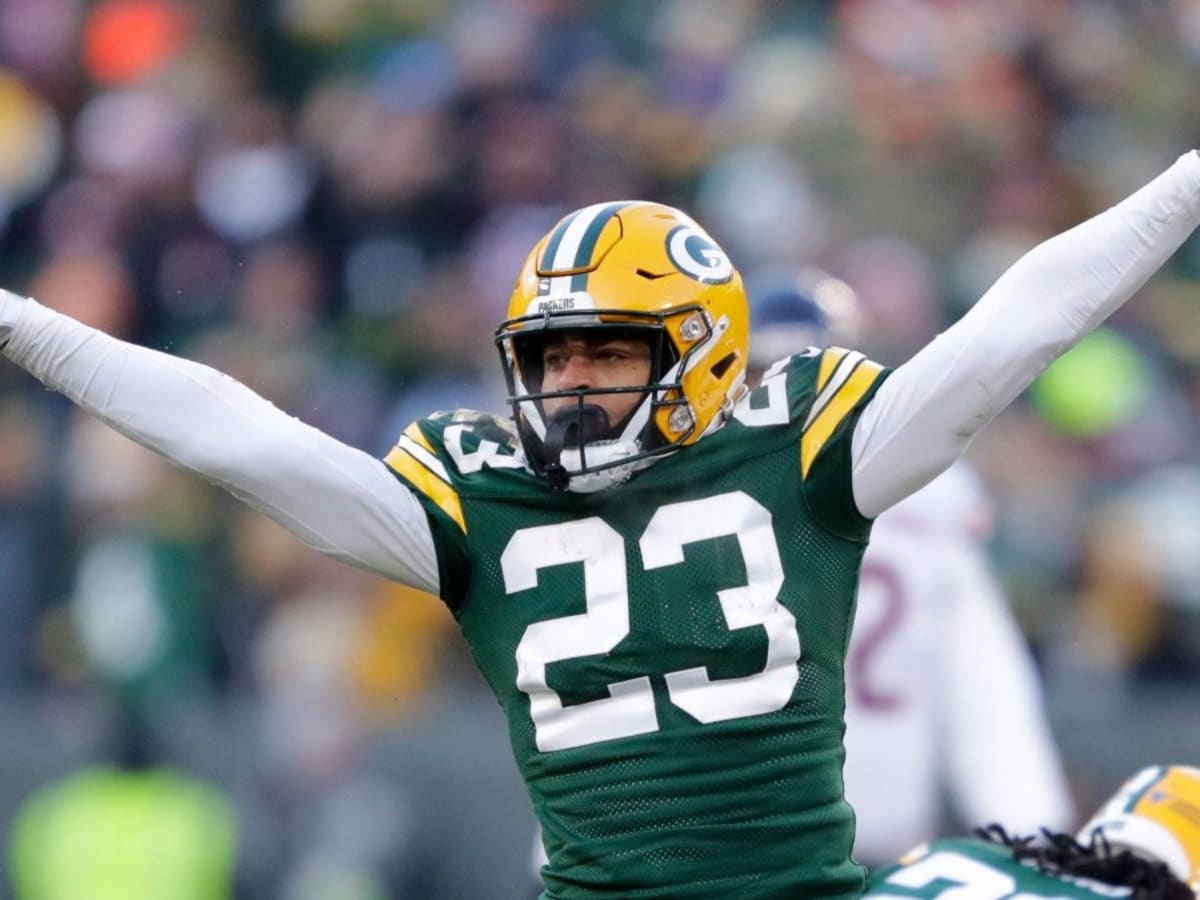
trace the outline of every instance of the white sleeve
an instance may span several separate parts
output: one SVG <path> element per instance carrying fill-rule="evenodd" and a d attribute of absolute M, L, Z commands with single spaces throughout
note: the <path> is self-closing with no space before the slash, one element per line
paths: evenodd
<path fill-rule="evenodd" d="M 1011 267 L 970 311 L 946 331 L 892 373 L 866 407 L 855 428 L 852 445 L 854 498 L 861 513 L 870 519 L 931 480 L 963 452 L 973 436 L 1020 393 L 1052 362 L 1122 305 L 1200 225 L 1200 155 L 1191 151 L 1150 183 L 1114 207 L 1036 247 Z"/>
<path fill-rule="evenodd" d="M 293 418 L 239 383 L 209 367 L 117 340 L 23 297 L 0 290 L 0 348 L 10 359 L 126 436 L 218 484 L 284 526 L 317 550 L 362 568 L 434 593 L 439 589 L 436 555 L 429 524 L 418 500 L 380 461 Z"/>
<path fill-rule="evenodd" d="M 992 575 L 982 549 L 966 539 L 956 541 L 939 560 L 945 567 L 947 597 L 946 620 L 938 641 L 943 650 L 939 683 L 943 686 L 946 775 L 951 800 L 965 824 L 972 827 L 998 822 L 1016 834 L 1036 834 L 1041 827 L 1064 831 L 1074 825 L 1075 814 L 1063 768 L 1044 709 L 1038 674 L 1023 638 Z"/>

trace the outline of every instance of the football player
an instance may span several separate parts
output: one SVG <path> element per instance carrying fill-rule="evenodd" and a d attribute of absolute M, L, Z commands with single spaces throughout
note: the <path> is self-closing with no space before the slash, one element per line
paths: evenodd
<path fill-rule="evenodd" d="M 1195 900 L 1200 886 L 1200 769 L 1184 766 L 1148 766 L 1130 778 L 1075 836 L 1044 830 L 1041 842 L 1029 837 L 1014 837 L 997 824 L 978 831 L 976 839 L 943 839 L 917 847 L 896 864 L 873 875 L 864 897 L 896 899 L 903 898 L 993 900 L 1025 898 L 1129 898 L 1133 900 Z"/>
<path fill-rule="evenodd" d="M 858 897 L 865 870 L 851 859 L 853 819 L 842 785 L 843 666 L 861 556 L 874 518 L 948 467 L 972 437 L 1049 363 L 1129 298 L 1200 224 L 1200 154 L 1190 153 L 1119 205 L 1034 249 L 1010 269 L 960 321 L 892 373 L 852 351 L 802 351 L 775 366 L 758 388 L 745 389 L 749 314 L 740 276 L 722 249 L 685 213 L 650 201 L 597 204 L 571 213 L 538 242 L 522 266 L 497 341 L 513 399 L 511 420 L 459 410 L 411 424 L 383 463 L 300 422 L 212 369 L 112 339 L 22 296 L 0 294 L 0 343 L 6 356 L 124 433 L 231 490 L 327 554 L 443 597 L 508 719 L 513 752 L 546 838 L 546 897 Z"/>
<path fill-rule="evenodd" d="M 845 791 L 857 818 L 853 858 L 871 868 L 893 861 L 906 849 L 939 833 L 943 792 L 947 792 L 959 820 L 973 826 L 997 820 L 1022 833 L 1042 826 L 1061 831 L 1075 824 L 1068 785 L 1043 708 L 1035 665 L 989 565 L 985 543 L 993 520 L 990 503 L 975 471 L 963 459 L 876 519 L 864 558 L 846 670 Z M 751 315 L 750 380 L 753 384 L 781 356 L 800 346 L 855 346 L 866 323 L 856 293 L 844 282 L 819 269 L 767 268 L 747 278 Z"/>

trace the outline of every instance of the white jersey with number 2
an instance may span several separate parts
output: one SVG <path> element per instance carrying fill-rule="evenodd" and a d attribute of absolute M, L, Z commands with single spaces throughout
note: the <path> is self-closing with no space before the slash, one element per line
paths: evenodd
<path fill-rule="evenodd" d="M 1070 827 L 1073 813 L 1063 772 L 1043 708 L 1038 675 L 1023 638 L 990 569 L 983 542 L 990 528 L 991 509 L 977 477 L 962 461 L 921 490 L 882 514 L 875 524 L 863 564 L 856 616 L 847 663 L 846 795 L 857 815 L 856 858 L 870 866 L 892 861 L 920 841 L 937 835 L 943 796 L 947 796 L 966 827 L 998 822 L 1017 834 Z"/>

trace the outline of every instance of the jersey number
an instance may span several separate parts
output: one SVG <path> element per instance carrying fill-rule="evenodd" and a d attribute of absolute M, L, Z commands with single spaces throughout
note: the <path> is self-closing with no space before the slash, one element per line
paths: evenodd
<path fill-rule="evenodd" d="M 863 710 L 879 714 L 893 712 L 904 704 L 903 695 L 887 689 L 883 679 L 875 681 L 872 667 L 880 650 L 887 647 L 891 638 L 903 624 L 908 603 L 900 573 L 888 562 L 876 559 L 866 559 L 862 567 L 858 592 L 858 611 L 855 618 L 854 637 L 850 644 L 846 666 L 848 698 L 852 697 L 856 705 Z M 875 614 L 870 619 L 866 619 L 867 612 Z"/>
<path fill-rule="evenodd" d="M 562 660 L 609 653 L 630 633 L 628 579 L 624 539 L 599 517 L 591 518 L 519 530 L 512 536 L 500 560 L 506 591 L 510 594 L 538 587 L 538 570 L 555 566 L 582 563 L 586 612 L 534 623 L 527 628 L 516 650 L 517 687 L 528 696 L 539 751 L 561 750 L 659 730 L 649 675 L 607 685 L 608 698 L 566 706 L 546 681 L 546 665 Z M 701 722 L 707 723 L 773 712 L 787 705 L 799 676 L 800 641 L 794 617 L 777 599 L 783 580 L 783 569 L 768 509 L 741 491 L 661 507 L 652 517 L 638 544 L 645 571 L 684 563 L 684 545 L 735 535 L 745 564 L 748 582 L 716 593 L 729 629 L 763 627 L 767 641 L 767 660 L 763 671 L 743 677 L 712 680 L 705 666 L 666 673 L 669 701 Z"/>
<path fill-rule="evenodd" d="M 1037 900 L 1042 894 L 1016 893 L 1017 887 L 1015 878 L 984 863 L 954 852 L 943 851 L 934 853 L 915 863 L 904 866 L 887 878 L 883 886 L 867 893 L 875 900 L 911 900 L 912 895 L 887 893 L 887 885 L 916 889 L 927 888 L 939 882 L 950 882 L 935 894 L 926 895 L 941 900 Z"/>

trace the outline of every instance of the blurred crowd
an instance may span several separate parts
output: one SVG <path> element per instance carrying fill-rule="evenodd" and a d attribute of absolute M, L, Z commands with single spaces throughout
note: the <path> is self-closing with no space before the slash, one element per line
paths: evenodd
<path fill-rule="evenodd" d="M 690 210 L 747 273 L 778 263 L 819 264 L 856 289 L 873 324 L 862 350 L 897 365 L 973 302 L 1025 249 L 1116 201 L 1200 140 L 1200 5 L 1193 0 L 741 0 L 462 0 L 3 0 L 0 4 L 0 282 L 116 335 L 215 365 L 307 422 L 380 456 L 413 417 L 453 406 L 505 409 L 492 337 L 523 254 L 566 210 L 600 200 L 643 196 Z M 420 896 L 420 859 L 390 853 L 416 826 L 356 762 L 421 709 L 482 692 L 438 603 L 320 558 L 259 515 L 100 426 L 11 367 L 0 366 L 0 699 L 35 708 L 67 746 L 101 748 L 105 722 L 132 720 L 157 745 L 192 718 L 240 709 L 251 726 L 237 802 L 288 826 L 251 835 L 250 897 Z M 1200 243 L 1195 240 L 1122 314 L 1056 365 L 971 451 L 997 501 L 996 561 L 1048 679 L 1094 704 L 1114 703 L 1132 684 L 1188 684 L 1200 668 Z"/>

